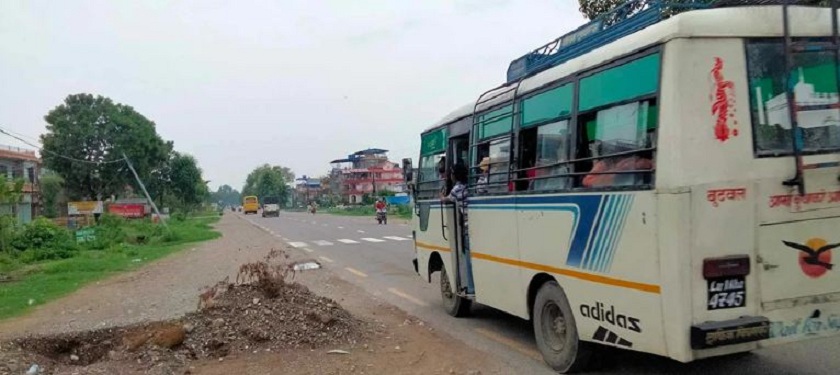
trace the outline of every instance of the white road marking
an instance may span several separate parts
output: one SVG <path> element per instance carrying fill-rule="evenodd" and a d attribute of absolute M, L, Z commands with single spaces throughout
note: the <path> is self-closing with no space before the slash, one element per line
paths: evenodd
<path fill-rule="evenodd" d="M 418 305 L 423 306 L 428 306 L 428 304 L 417 298 L 407 294 L 395 288 L 389 288 L 388 291 L 393 294 L 403 298 Z"/>
<path fill-rule="evenodd" d="M 391 236 L 386 236 L 382 238 L 384 238 L 396 241 L 406 241 L 409 239 L 403 238 L 405 237 Z"/>
<path fill-rule="evenodd" d="M 361 277 L 368 277 L 368 275 L 362 272 L 352 268 L 348 267 L 346 267 L 345 270 L 354 274 Z"/>
<path fill-rule="evenodd" d="M 410 236 L 406 236 L 407 239 L 413 239 L 413 236 L 409 235 Z"/>
<path fill-rule="evenodd" d="M 357 244 L 360 242 L 349 239 L 338 239 L 337 241 L 347 244 Z"/>
<path fill-rule="evenodd" d="M 375 243 L 381 242 L 385 242 L 385 241 L 380 239 L 374 238 L 361 238 L 362 240 Z"/>
<path fill-rule="evenodd" d="M 310 222 L 313 224 L 317 224 L 318 223 L 314 221 Z"/>
<path fill-rule="evenodd" d="M 304 242 L 289 242 L 288 245 L 293 247 L 298 248 L 306 247 L 308 245 Z"/>
<path fill-rule="evenodd" d="M 366 233 L 362 230 L 357 230 L 358 233 Z"/>
<path fill-rule="evenodd" d="M 330 263 L 332 263 L 335 262 L 331 259 L 327 257 L 323 256 L 319 256 L 319 260 L 320 259 L 324 261 Z"/>
<path fill-rule="evenodd" d="M 313 241 L 313 243 L 319 246 L 332 246 L 333 244 L 334 243 L 327 241 L 323 240 L 319 240 L 317 241 Z"/>
<path fill-rule="evenodd" d="M 309 248 L 303 248 L 303 250 L 308 251 L 306 252 L 312 253 L 315 251 Z"/>
<path fill-rule="evenodd" d="M 336 227 L 339 229 L 344 229 L 344 227 L 340 226 Z"/>

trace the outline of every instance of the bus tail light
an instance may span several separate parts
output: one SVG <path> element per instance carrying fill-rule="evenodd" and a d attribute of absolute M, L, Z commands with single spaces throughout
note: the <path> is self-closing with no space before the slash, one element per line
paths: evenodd
<path fill-rule="evenodd" d="M 750 259 L 748 255 L 736 255 L 717 258 L 708 258 L 703 260 L 703 275 L 705 279 L 733 276 L 747 276 L 750 272 Z"/>

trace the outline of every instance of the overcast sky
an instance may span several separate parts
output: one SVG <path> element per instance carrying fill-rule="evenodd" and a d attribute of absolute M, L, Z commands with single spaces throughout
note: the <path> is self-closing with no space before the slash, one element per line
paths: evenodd
<path fill-rule="evenodd" d="M 35 139 L 45 131 L 43 116 L 68 95 L 82 92 L 102 95 L 131 106 L 156 123 L 161 137 L 174 141 L 177 150 L 195 155 L 214 189 L 224 183 L 240 189 L 249 170 L 265 162 L 291 167 L 298 175 L 325 175 L 329 161 L 370 146 L 389 149 L 392 160 L 417 156 L 421 131 L 453 110 L 476 99 L 481 92 L 503 82 L 509 61 L 584 23 L 575 0 L 406 0 L 134 1 L 67 1 L 0 0 L 0 126 Z M 1 134 L 0 144 L 21 144 Z"/>

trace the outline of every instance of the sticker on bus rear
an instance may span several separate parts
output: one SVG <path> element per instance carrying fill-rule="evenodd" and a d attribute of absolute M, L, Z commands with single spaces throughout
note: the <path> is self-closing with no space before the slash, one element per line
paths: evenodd
<path fill-rule="evenodd" d="M 744 307 L 746 303 L 746 284 L 744 276 L 732 276 L 728 277 L 715 278 L 708 280 L 708 295 L 707 306 L 708 310 L 726 309 L 733 308 Z"/>

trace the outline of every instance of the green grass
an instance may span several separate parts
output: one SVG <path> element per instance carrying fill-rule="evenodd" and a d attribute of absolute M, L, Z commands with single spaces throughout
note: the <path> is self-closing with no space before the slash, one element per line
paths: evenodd
<path fill-rule="evenodd" d="M 87 250 L 72 258 L 13 267 L 7 266 L 15 282 L 0 283 L 0 320 L 23 314 L 36 306 L 66 295 L 93 281 L 121 272 L 137 269 L 143 265 L 188 247 L 190 243 L 218 238 L 221 234 L 213 230 L 210 224 L 216 222 L 219 218 L 207 218 L 178 222 L 173 220 L 168 223 L 172 233 L 166 236 L 167 242 L 157 241 L 143 245 L 124 244 L 105 250 Z"/>
<path fill-rule="evenodd" d="M 338 208 L 329 208 L 325 209 L 325 212 L 330 214 L 346 216 L 366 216 L 375 217 L 375 209 L 371 206 L 352 206 L 354 207 Z M 389 215 L 396 218 L 409 220 L 411 217 L 411 206 L 394 206 L 389 209 Z"/>

